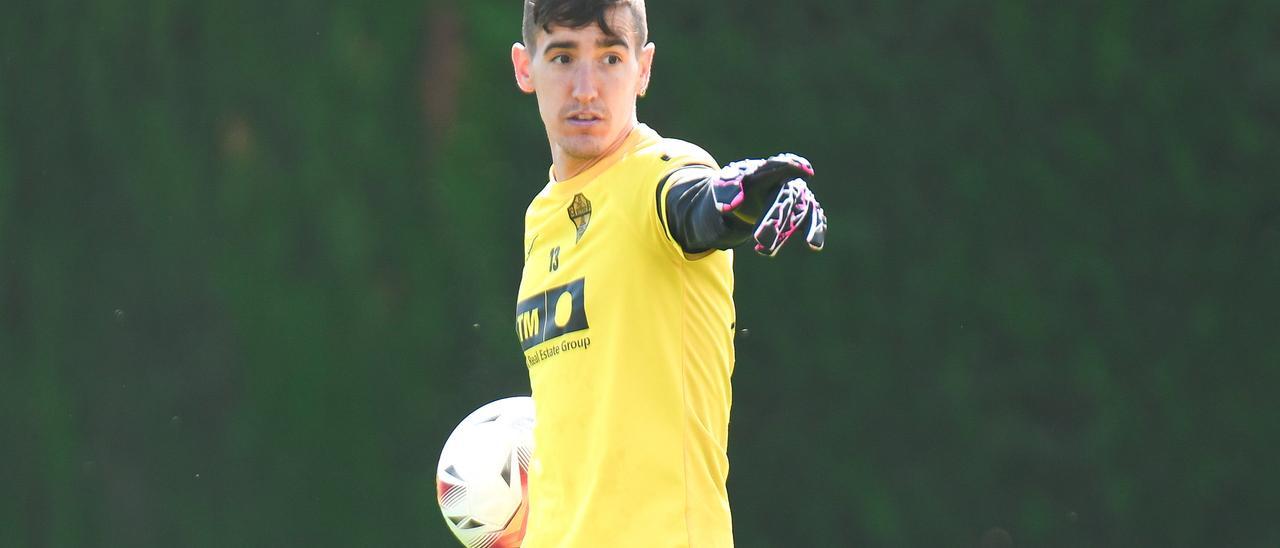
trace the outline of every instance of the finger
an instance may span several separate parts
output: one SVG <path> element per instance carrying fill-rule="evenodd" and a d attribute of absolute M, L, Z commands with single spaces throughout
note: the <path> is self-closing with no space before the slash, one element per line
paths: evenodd
<path fill-rule="evenodd" d="M 825 239 L 827 227 L 827 219 L 824 211 L 818 202 L 815 200 L 811 203 L 810 212 L 810 225 L 806 236 L 806 240 L 810 248 L 815 251 L 821 251 L 825 245 Z"/>
<path fill-rule="evenodd" d="M 814 169 L 808 160 L 798 155 L 791 153 L 783 153 L 770 157 L 767 161 L 772 162 L 785 163 L 790 165 L 810 176 L 814 175 Z"/>
<path fill-rule="evenodd" d="M 757 166 L 744 183 L 748 182 L 752 185 L 762 185 L 769 187 L 776 185 L 784 181 L 813 175 L 814 171 L 810 163 L 800 156 L 788 153 L 771 157 Z"/>
<path fill-rule="evenodd" d="M 758 253 L 770 257 L 774 256 L 794 230 L 787 230 L 787 226 L 792 217 L 795 203 L 795 194 L 785 187 L 779 194 L 764 217 L 763 216 L 752 236 L 757 242 L 755 249 Z"/>
<path fill-rule="evenodd" d="M 757 243 L 755 250 L 760 254 L 771 257 L 775 255 L 785 241 L 788 235 L 783 229 L 783 224 L 788 216 L 788 212 L 782 209 L 790 209 L 791 205 L 789 201 L 785 200 L 775 203 L 769 215 L 758 226 L 753 235 Z"/>
<path fill-rule="evenodd" d="M 794 194 L 792 213 L 789 220 L 788 228 L 793 230 L 801 226 L 810 208 L 810 204 L 816 201 L 811 191 L 809 190 L 805 181 L 800 179 L 795 179 L 787 183 L 785 188 Z"/>
<path fill-rule="evenodd" d="M 802 226 L 811 209 L 811 204 L 816 203 L 804 180 L 796 179 L 790 181 L 781 188 L 773 204 L 754 233 L 757 242 L 756 251 L 767 256 L 774 256 L 792 235 Z"/>

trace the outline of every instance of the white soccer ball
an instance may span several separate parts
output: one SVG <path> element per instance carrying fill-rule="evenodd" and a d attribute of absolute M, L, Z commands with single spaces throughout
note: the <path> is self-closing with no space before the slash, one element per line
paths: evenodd
<path fill-rule="evenodd" d="M 437 470 L 437 492 L 439 505 L 449 528 L 467 548 L 512 548 L 520 546 L 523 539 L 527 515 L 527 472 L 533 448 L 532 432 L 535 420 L 533 399 L 526 396 L 504 398 L 487 404 L 468 415 L 454 430 L 444 445 Z"/>

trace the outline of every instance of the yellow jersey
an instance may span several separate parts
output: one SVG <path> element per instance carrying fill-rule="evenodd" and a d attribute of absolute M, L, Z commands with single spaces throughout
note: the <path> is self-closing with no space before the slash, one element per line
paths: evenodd
<path fill-rule="evenodd" d="M 637 125 L 618 150 L 570 180 L 549 182 L 527 208 L 524 240 L 525 258 L 516 311 L 517 334 L 524 352 L 536 408 L 535 445 L 528 483 L 529 510 L 524 548 L 716 548 L 732 546 L 731 520 L 726 487 L 734 322 L 732 252 L 716 250 L 688 257 L 667 231 L 665 217 L 666 175 L 689 164 L 718 168 L 712 156 L 690 143 L 663 138 L 645 125 Z"/>

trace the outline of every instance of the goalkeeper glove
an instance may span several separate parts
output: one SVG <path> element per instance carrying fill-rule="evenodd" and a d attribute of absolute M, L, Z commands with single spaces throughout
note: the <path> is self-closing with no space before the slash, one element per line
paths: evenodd
<path fill-rule="evenodd" d="M 805 181 L 799 177 L 815 175 L 811 163 L 797 155 L 788 153 L 773 156 L 765 160 L 741 160 L 725 166 L 711 182 L 716 206 L 722 214 L 731 214 L 741 220 L 754 225 L 755 251 L 771 258 L 798 229 L 806 227 L 806 241 L 811 249 L 819 251 L 824 247 L 827 221 L 823 210 Z"/>

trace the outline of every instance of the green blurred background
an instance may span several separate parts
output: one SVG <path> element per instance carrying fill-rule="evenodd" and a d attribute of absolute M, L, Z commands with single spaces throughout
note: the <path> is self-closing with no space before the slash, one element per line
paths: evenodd
<path fill-rule="evenodd" d="M 1004 528 L 1019 546 L 1279 546 L 1280 370 L 1280 3 L 1272 1 L 1065 2 L 652 0 L 648 9 L 658 59 L 640 117 L 665 135 L 697 142 L 723 162 L 788 150 L 805 154 L 819 170 L 813 185 L 832 219 L 828 250 L 813 256 L 794 250 L 771 262 L 743 252 L 736 267 L 739 335 L 730 483 L 738 546 L 976 546 L 993 527 Z M 0 547 L 454 546 L 434 501 L 433 476 L 439 450 L 453 425 L 480 403 L 529 390 L 512 323 L 524 205 L 543 184 L 549 155 L 533 99 L 515 90 L 508 59 L 520 25 L 519 2 L 486 0 L 282 1 L 48 0 L 8 3 L 0 22 Z"/>

